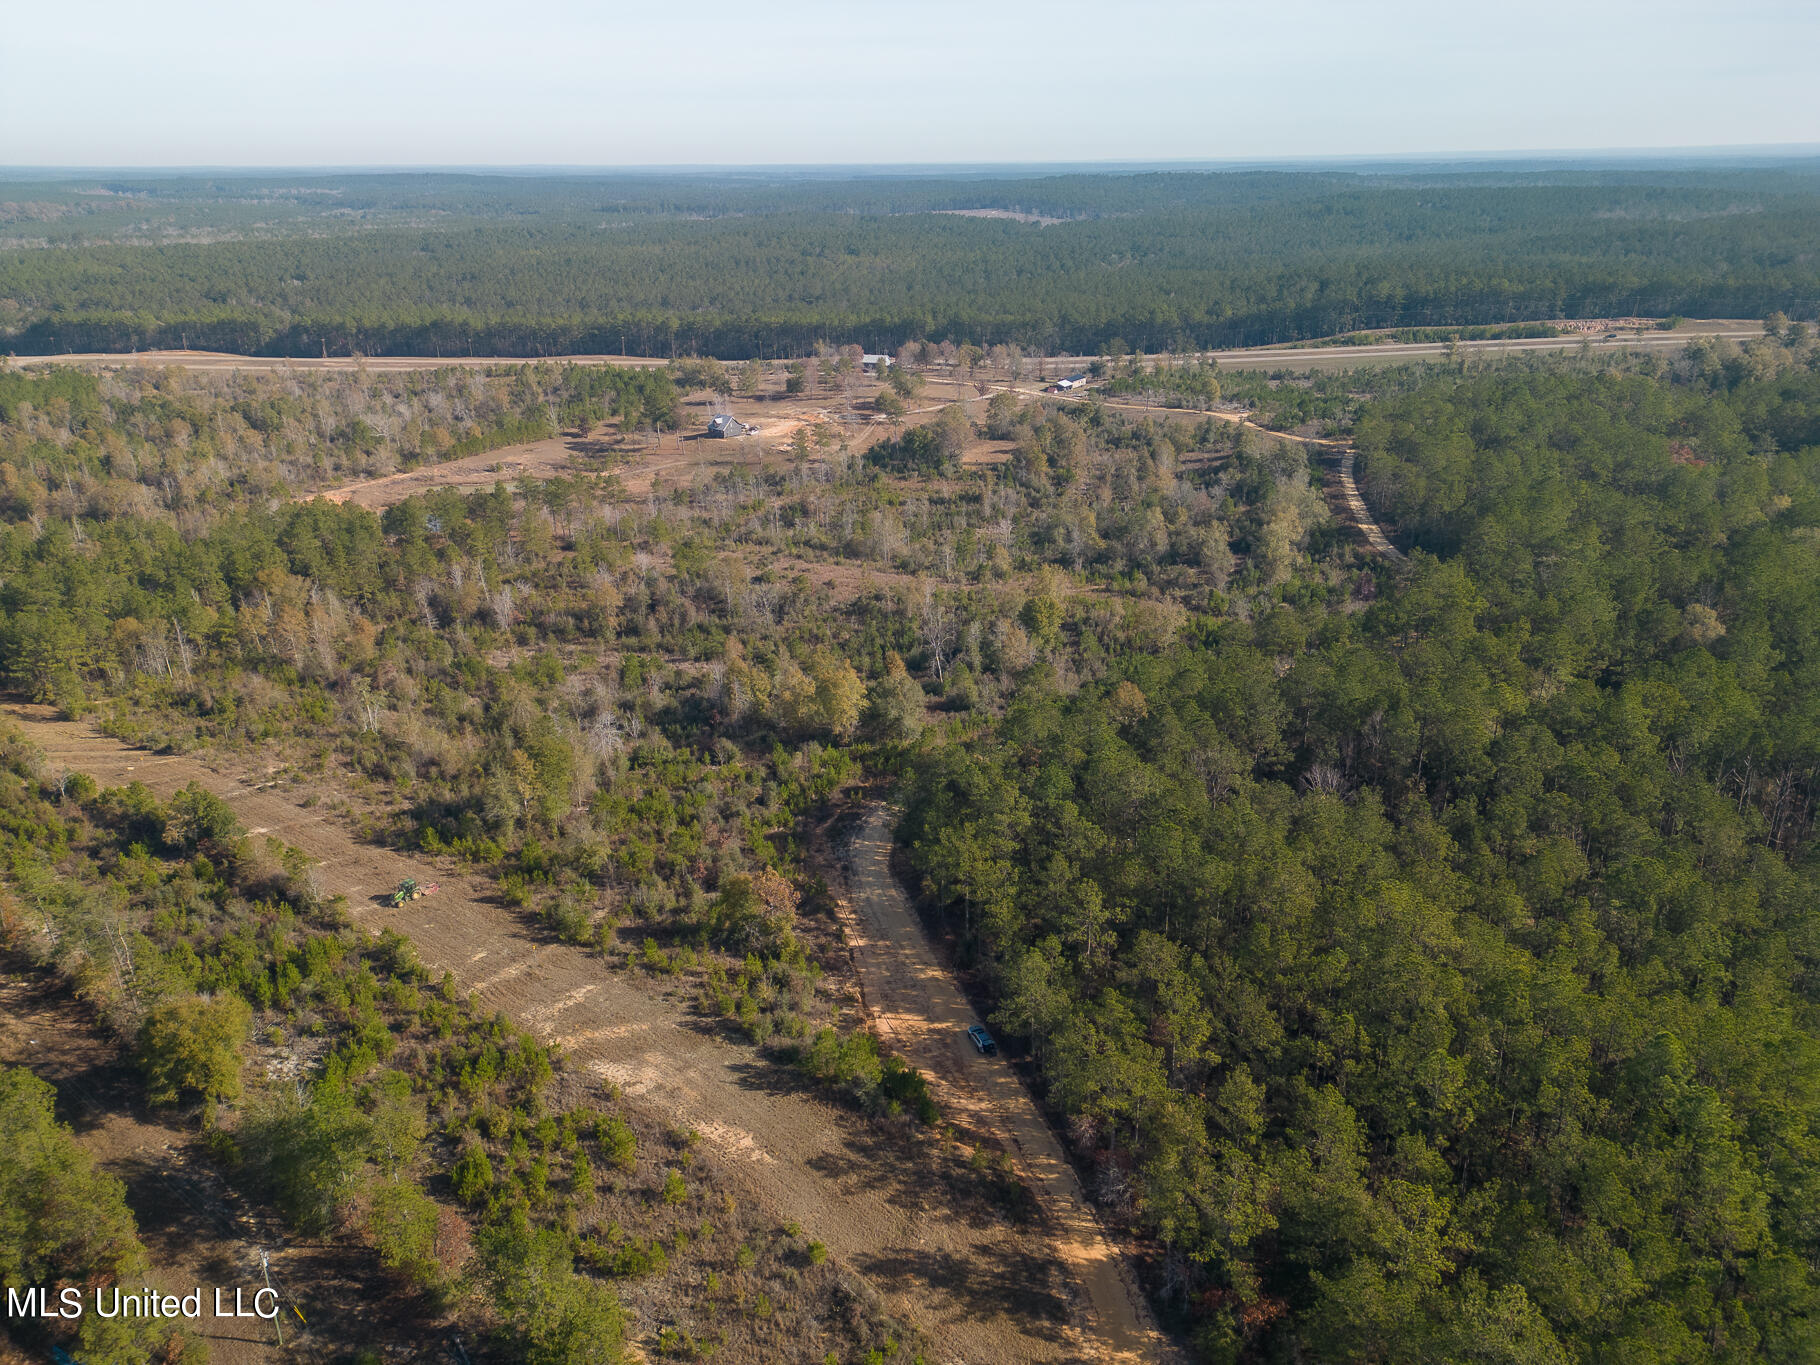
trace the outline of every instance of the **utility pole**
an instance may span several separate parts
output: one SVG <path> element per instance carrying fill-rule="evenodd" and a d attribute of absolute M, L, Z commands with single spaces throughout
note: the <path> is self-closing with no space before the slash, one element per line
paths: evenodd
<path fill-rule="evenodd" d="M 275 1303 L 278 1296 L 272 1288 L 269 1273 L 269 1258 L 267 1252 L 261 1247 L 260 1252 L 262 1271 L 267 1289 L 273 1291 Z M 281 1313 L 276 1313 L 273 1320 L 278 1339 L 278 1344 L 282 1349 L 283 1343 Z"/>

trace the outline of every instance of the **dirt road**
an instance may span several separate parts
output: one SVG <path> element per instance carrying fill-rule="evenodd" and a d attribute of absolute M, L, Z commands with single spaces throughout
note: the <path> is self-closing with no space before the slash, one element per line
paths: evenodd
<path fill-rule="evenodd" d="M 339 820 L 256 772 L 247 780 L 212 770 L 192 758 L 134 750 L 81 724 L 55 720 L 48 708 L 9 704 L 4 710 L 56 767 L 85 772 L 106 786 L 139 780 L 163 796 L 194 780 L 228 800 L 252 835 L 278 837 L 315 859 L 323 892 L 346 895 L 355 922 L 375 930 L 388 925 L 409 936 L 432 972 L 451 971 L 464 989 L 564 1051 L 575 1071 L 617 1084 L 632 1100 L 680 1126 L 692 1127 L 774 1217 L 796 1219 L 876 1288 L 888 1307 L 929 1331 L 947 1362 L 1075 1361 L 1094 1356 L 1080 1345 L 1070 1277 L 1040 1234 L 960 1206 L 933 1166 L 870 1123 L 811 1094 L 752 1051 L 724 1040 L 719 1028 L 660 998 L 654 983 L 633 980 L 595 955 L 550 941 L 534 920 L 492 901 L 484 888 L 448 866 L 359 843 Z M 440 892 L 394 911 L 378 902 L 405 875 L 441 881 Z"/>
<path fill-rule="evenodd" d="M 1338 467 L 1341 497 L 1351 514 L 1355 524 L 1373 551 L 1384 557 L 1399 561 L 1407 558 L 1390 541 L 1376 522 L 1364 500 L 1354 477 L 1355 453 L 1347 448 L 1340 456 Z"/>
<path fill-rule="evenodd" d="M 1008 1144 L 1055 1229 L 1057 1248 L 1087 1293 L 1089 1348 L 1093 1360 L 1131 1362 L 1173 1360 L 1173 1349 L 1158 1330 L 1122 1256 L 1103 1231 L 1075 1173 L 1028 1091 L 1002 1058 L 980 1056 L 964 1036 L 968 1025 L 979 1021 L 959 989 L 937 959 L 889 866 L 893 812 L 881 805 L 871 811 L 849 847 L 845 863 L 850 894 L 847 910 L 849 937 L 860 965 L 868 1010 L 880 1035 L 930 1079 L 939 1103 L 975 1129 L 1000 1135 Z"/>
<path fill-rule="evenodd" d="M 575 473 L 603 469 L 619 455 L 620 451 L 601 436 L 560 436 L 506 447 L 380 477 L 342 484 L 330 489 L 301 495 L 301 501 L 319 497 L 335 503 L 352 503 L 380 512 L 410 497 L 439 488 L 480 489 L 525 478 L 547 480 Z"/>
<path fill-rule="evenodd" d="M 541 481 L 583 473 L 617 473 L 627 496 L 647 495 L 659 478 L 705 477 L 738 467 L 757 468 L 765 461 L 764 447 L 666 435 L 654 447 L 626 446 L 609 439 L 610 427 L 589 436 L 563 436 L 499 448 L 475 455 L 299 495 L 301 502 L 319 497 L 382 511 L 408 498 L 444 487 L 472 492 L 525 479 Z"/>
<path fill-rule="evenodd" d="M 17 365 L 73 364 L 101 368 L 172 366 L 200 370 L 304 370 L 394 372 L 449 368 L 479 368 L 552 362 L 584 365 L 658 369 L 670 363 L 666 359 L 618 355 L 571 355 L 556 357 L 459 357 L 383 356 L 267 357 L 189 350 L 152 350 L 126 353 L 70 353 L 59 355 L 14 357 Z"/>
<path fill-rule="evenodd" d="M 1312 454 L 1328 459 L 1337 459 L 1340 504 L 1373 552 L 1397 562 L 1407 558 L 1389 539 L 1372 515 L 1357 485 L 1354 473 L 1355 454 L 1351 448 L 1326 438 L 1311 437 L 1270 429 L 1253 422 L 1248 414 L 1240 412 L 1212 411 L 1196 414 L 1250 428 L 1265 435 L 1307 446 Z M 1101 399 L 1101 406 L 1154 413 L 1157 409 L 1143 405 Z M 1068 397 L 1062 401 L 1085 404 L 1096 401 L 1089 397 Z"/>
<path fill-rule="evenodd" d="M 331 370 L 408 371 L 451 367 L 472 368 L 543 363 L 564 363 L 655 368 L 669 364 L 666 359 L 617 355 L 572 355 L 541 357 L 412 357 L 406 356 L 274 358 L 194 351 L 169 350 L 126 353 L 91 353 L 14 357 L 17 365 L 75 364 L 98 368 L 177 366 L 203 370 Z M 1337 369 L 1440 356 L 1449 353 L 1448 343 L 1385 343 L 1365 346 L 1256 347 L 1202 352 L 1200 357 L 1221 367 L 1305 370 Z M 1476 354 L 1577 350 L 1584 345 L 1596 350 L 1679 348 L 1697 336 L 1718 336 L 1740 341 L 1762 336 L 1761 324 L 1745 320 L 1688 320 L 1672 331 L 1609 335 L 1588 333 L 1556 337 L 1458 342 L 1459 353 Z M 1060 357 L 1045 360 L 1045 373 L 1067 373 L 1077 362 L 1083 367 L 1091 357 Z"/>

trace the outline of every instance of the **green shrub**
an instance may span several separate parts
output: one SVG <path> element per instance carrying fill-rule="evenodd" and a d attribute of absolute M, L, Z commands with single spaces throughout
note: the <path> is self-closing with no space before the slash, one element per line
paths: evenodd
<path fill-rule="evenodd" d="M 494 1174 L 491 1162 L 483 1148 L 476 1143 L 466 1148 L 451 1169 L 451 1183 L 456 1196 L 470 1206 L 478 1205 L 494 1186 Z"/>
<path fill-rule="evenodd" d="M 901 1105 L 912 1113 L 923 1126 L 934 1126 L 939 1120 L 939 1113 L 925 1077 L 918 1071 L 896 1056 L 886 1056 L 882 1062 L 880 1092 L 890 1102 Z"/>
<path fill-rule="evenodd" d="M 230 854 L 244 831 L 228 803 L 193 781 L 172 797 L 167 807 L 167 821 L 163 837 L 168 845 L 186 856 L 207 850 L 219 854 Z"/>
<path fill-rule="evenodd" d="M 268 1101 L 253 1109 L 242 1122 L 242 1145 L 254 1184 L 262 1186 L 289 1222 L 305 1232 L 318 1233 L 332 1226 L 338 1210 L 357 1185 L 372 1154 L 372 1126 L 369 1117 L 358 1110 L 347 1090 L 324 1080 L 303 1097 L 289 1087 L 279 1087 Z"/>
<path fill-rule="evenodd" d="M 617 1278 L 637 1278 L 665 1273 L 668 1267 L 668 1254 L 661 1242 L 654 1239 L 630 1239 L 617 1247 L 609 1248 L 597 1242 L 590 1242 L 583 1247 L 583 1258 L 600 1273 Z"/>
<path fill-rule="evenodd" d="M 544 922 L 561 942 L 578 945 L 587 944 L 593 940 L 593 928 L 587 908 L 566 894 L 544 907 L 542 914 Z"/>
<path fill-rule="evenodd" d="M 437 1205 L 413 1182 L 387 1180 L 376 1189 L 366 1225 L 383 1266 L 399 1272 L 419 1287 L 433 1287 L 441 1279 L 441 1268 L 435 1254 L 438 1217 Z"/>
<path fill-rule="evenodd" d="M 181 997 L 151 1010 L 140 1030 L 139 1053 L 146 1080 L 148 1101 L 158 1105 L 173 1104 L 190 1095 L 206 1102 L 236 1099 L 240 1092 L 241 1047 L 250 1032 L 252 1013 L 245 1001 L 236 996 L 222 995 L 211 999 L 193 996 Z"/>
<path fill-rule="evenodd" d="M 623 1357 L 624 1314 L 611 1289 L 573 1271 L 574 1254 L 567 1239 L 554 1231 L 532 1232 L 520 1217 L 512 1217 L 493 1227 L 478 1241 L 481 1257 L 500 1316 L 511 1329 L 505 1334 L 514 1356 L 529 1365 L 612 1365 Z"/>
<path fill-rule="evenodd" d="M 616 1115 L 604 1118 L 597 1127 L 597 1136 L 603 1157 L 609 1164 L 628 1174 L 635 1171 L 638 1145 L 636 1135 L 623 1118 Z"/>

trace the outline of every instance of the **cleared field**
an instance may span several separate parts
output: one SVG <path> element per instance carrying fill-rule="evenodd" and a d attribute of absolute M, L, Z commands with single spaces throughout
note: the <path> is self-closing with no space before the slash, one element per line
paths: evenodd
<path fill-rule="evenodd" d="M 783 469 L 796 458 L 791 444 L 799 429 L 810 432 L 811 462 L 843 448 L 858 454 L 894 434 L 890 424 L 865 412 L 862 404 L 821 397 L 786 396 L 778 392 L 722 402 L 695 397 L 685 402 L 685 426 L 678 432 L 624 434 L 612 421 L 590 432 L 543 439 L 300 494 L 302 500 L 319 497 L 381 511 L 410 497 L 440 488 L 476 490 L 525 479 L 540 480 L 583 473 L 615 473 L 628 496 L 640 497 L 740 469 L 748 472 Z M 704 434 L 710 414 L 726 410 L 755 428 L 752 436 L 716 440 Z M 996 464 L 1009 457 L 1010 444 L 974 438 L 963 454 L 963 465 Z M 950 401 L 944 397 L 924 402 L 907 420 L 925 419 Z M 966 399 L 979 400 L 969 386 Z"/>
<path fill-rule="evenodd" d="M 337 486 L 329 490 L 303 495 L 382 510 L 408 498 L 438 488 L 479 489 L 524 478 L 545 479 L 604 469 L 615 456 L 605 442 L 585 437 L 557 437 Z"/>
<path fill-rule="evenodd" d="M 48 708 L 10 704 L 5 711 L 56 768 L 85 772 L 106 786 L 140 780 L 163 797 L 194 780 L 227 800 L 252 834 L 278 837 L 315 859 L 323 892 L 344 895 L 357 924 L 406 933 L 433 972 L 449 970 L 464 989 L 564 1051 L 573 1075 L 614 1084 L 639 1105 L 702 1134 L 703 1142 L 776 1218 L 795 1218 L 868 1281 L 892 1310 L 928 1330 L 948 1361 L 975 1364 L 1116 1358 L 1083 1318 L 1072 1258 L 1062 1259 L 1042 1222 L 1023 1225 L 958 1204 L 939 1173 L 913 1146 L 819 1097 L 723 1036 L 719 1026 L 659 997 L 655 987 L 605 966 L 599 957 L 552 941 L 531 916 L 502 905 L 456 866 L 360 843 L 340 821 L 279 787 L 269 773 L 231 774 L 190 758 L 135 750 L 82 724 L 56 720 Z M 441 882 L 437 896 L 390 909 L 383 894 L 407 875 Z"/>
<path fill-rule="evenodd" d="M 1479 355 L 1574 351 L 1584 347 L 1597 351 L 1618 350 L 1646 351 L 1678 349 L 1699 336 L 1716 336 L 1744 342 L 1763 335 L 1761 323 L 1728 320 L 1685 323 L 1674 331 L 1622 332 L 1615 336 L 1591 334 L 1562 337 L 1456 342 L 1460 354 Z M 1336 370 L 1368 365 L 1431 359 L 1448 355 L 1450 343 L 1387 343 L 1365 346 L 1263 348 L 1205 353 L 1205 358 L 1225 368 L 1259 368 L 1293 370 Z"/>

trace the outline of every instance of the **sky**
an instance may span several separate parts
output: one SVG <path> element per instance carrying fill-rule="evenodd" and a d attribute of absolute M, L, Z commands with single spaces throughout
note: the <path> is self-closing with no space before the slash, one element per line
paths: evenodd
<path fill-rule="evenodd" d="M 1224 0 L 1052 0 L 1045 4 L 902 0 L 693 0 L 686 4 L 582 3 L 578 0 L 312 0 L 304 5 L 208 0 L 63 0 L 8 6 L 0 31 L 0 166 L 644 166 L 1235 160 L 1820 143 L 1820 4 L 1813 0 Z"/>

